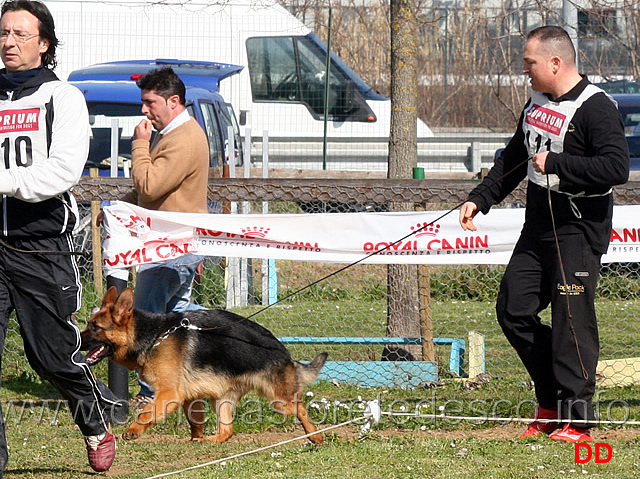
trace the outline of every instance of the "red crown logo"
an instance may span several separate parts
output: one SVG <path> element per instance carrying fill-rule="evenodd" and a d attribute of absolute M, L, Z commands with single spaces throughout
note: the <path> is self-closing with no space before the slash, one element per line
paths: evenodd
<path fill-rule="evenodd" d="M 242 234 L 247 237 L 252 238 L 265 238 L 271 228 L 265 227 L 260 227 L 254 226 L 252 227 L 242 228 Z"/>
<path fill-rule="evenodd" d="M 415 226 L 411 226 L 411 231 L 416 232 L 415 237 L 426 236 L 436 236 L 440 229 L 440 225 L 424 222 L 425 223 L 419 223 Z"/>

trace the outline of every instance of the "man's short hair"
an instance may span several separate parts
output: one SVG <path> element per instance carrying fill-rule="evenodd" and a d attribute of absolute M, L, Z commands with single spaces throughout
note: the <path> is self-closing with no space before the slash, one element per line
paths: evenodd
<path fill-rule="evenodd" d="M 566 30 L 558 26 L 542 26 L 531 31 L 527 36 L 527 40 L 533 39 L 537 39 L 545 51 L 551 56 L 556 55 L 568 62 L 575 65 L 576 53 L 572 40 Z"/>
<path fill-rule="evenodd" d="M 0 17 L 9 11 L 26 11 L 35 16 L 39 21 L 39 35 L 40 39 L 49 41 L 49 46 L 47 51 L 42 54 L 41 59 L 43 67 L 53 70 L 57 66 L 56 55 L 56 49 L 59 43 L 55 33 L 55 26 L 53 18 L 48 8 L 42 2 L 35 0 L 7 0 L 2 5 Z"/>
<path fill-rule="evenodd" d="M 136 85 L 142 90 L 153 91 L 158 95 L 166 99 L 177 94 L 180 100 L 180 104 L 185 105 L 186 101 L 185 96 L 186 89 L 184 84 L 171 67 L 163 67 L 151 71 L 137 80 Z"/>

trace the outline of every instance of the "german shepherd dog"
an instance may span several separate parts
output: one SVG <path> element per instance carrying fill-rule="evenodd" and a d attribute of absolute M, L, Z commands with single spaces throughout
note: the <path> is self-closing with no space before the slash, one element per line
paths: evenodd
<path fill-rule="evenodd" d="M 304 386 L 315 379 L 326 361 L 328 353 L 321 353 L 308 365 L 293 361 L 288 350 L 265 328 L 243 317 L 224 310 L 203 310 L 180 313 L 155 314 L 133 309 L 133 291 L 128 287 L 118 297 L 116 287 L 111 287 L 106 294 L 100 309 L 91 316 L 87 327 L 82 333 L 83 350 L 88 350 L 87 363 L 91 365 L 110 355 L 115 362 L 133 370 L 140 370 L 141 377 L 155 390 L 154 400 L 146 405 L 134 422 L 123 434 L 124 439 L 136 439 L 154 423 L 159 422 L 182 406 L 190 424 L 192 440 L 220 443 L 227 441 L 233 434 L 232 421 L 236 404 L 245 394 L 254 389 L 269 400 L 273 409 L 283 415 L 296 416 L 302 424 L 306 434 L 318 431 L 309 419 L 301 398 Z M 204 439 L 204 407 L 198 405 L 209 397 L 218 417 L 218 433 Z M 319 433 L 308 437 L 313 443 L 320 444 L 323 440 Z"/>

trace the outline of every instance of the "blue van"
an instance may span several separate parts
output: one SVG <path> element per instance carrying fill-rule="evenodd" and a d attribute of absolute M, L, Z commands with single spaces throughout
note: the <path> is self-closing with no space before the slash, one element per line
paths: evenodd
<path fill-rule="evenodd" d="M 212 62 L 199 62 L 157 59 L 151 60 L 124 61 L 98 64 L 73 71 L 67 80 L 82 91 L 87 101 L 92 132 L 89 155 L 84 174 L 88 175 L 88 168 L 98 168 L 101 176 L 109 176 L 111 171 L 112 146 L 117 149 L 118 170 L 121 177 L 125 160 L 131 160 L 131 142 L 135 126 L 145 117 L 141 112 L 140 90 L 134 81 L 153 69 L 170 65 L 186 85 L 186 107 L 190 115 L 198 121 L 207 135 L 209 143 L 209 167 L 217 167 L 229 163 L 226 155 L 229 127 L 233 127 L 235 148 L 234 153 L 236 166 L 240 166 L 243 162 L 242 145 L 237 121 L 233 109 L 218 92 L 219 81 L 238 72 L 244 67 Z"/>

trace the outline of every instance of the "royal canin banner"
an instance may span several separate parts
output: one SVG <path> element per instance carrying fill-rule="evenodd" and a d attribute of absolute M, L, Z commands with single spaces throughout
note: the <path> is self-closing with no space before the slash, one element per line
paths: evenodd
<path fill-rule="evenodd" d="M 492 209 L 488 215 L 479 214 L 474 220 L 478 231 L 463 231 L 458 222 L 458 211 L 410 212 L 319 214 L 251 214 L 244 215 L 197 214 L 151 211 L 120 201 L 105 207 L 104 227 L 106 234 L 103 244 L 103 265 L 106 271 L 171 259 L 187 253 L 215 256 L 351 263 L 355 262 L 387 264 L 507 264 L 524 220 L 524 208 Z M 619 262 L 640 261 L 640 228 L 638 222 L 640 206 L 616 206 L 614 210 L 614 227 L 608 252 L 602 262 Z"/>

